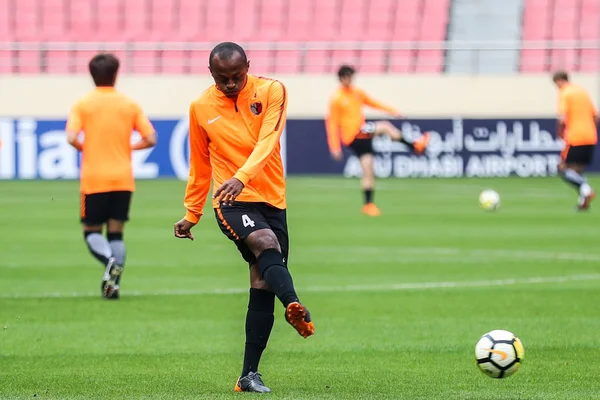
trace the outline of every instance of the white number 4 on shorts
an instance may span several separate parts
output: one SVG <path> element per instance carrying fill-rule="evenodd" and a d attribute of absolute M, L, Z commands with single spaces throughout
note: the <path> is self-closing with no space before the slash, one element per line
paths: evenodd
<path fill-rule="evenodd" d="M 244 227 L 255 227 L 255 222 L 251 219 L 249 218 L 247 214 L 243 214 L 242 216 L 242 220 Z"/>

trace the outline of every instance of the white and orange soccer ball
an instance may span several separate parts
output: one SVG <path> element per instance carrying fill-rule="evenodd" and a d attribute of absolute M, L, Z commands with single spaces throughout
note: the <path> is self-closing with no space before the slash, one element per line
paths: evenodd
<path fill-rule="evenodd" d="M 484 210 L 489 211 L 493 211 L 500 207 L 500 197 L 498 193 L 493 190 L 489 189 L 481 192 L 479 197 L 479 201 L 480 205 Z"/>
<path fill-rule="evenodd" d="M 475 347 L 475 355 L 477 364 L 481 371 L 491 378 L 505 378 L 515 374 L 518 370 L 523 360 L 525 352 L 521 340 L 512 333 L 505 330 L 493 330 L 483 335 L 477 343 Z"/>

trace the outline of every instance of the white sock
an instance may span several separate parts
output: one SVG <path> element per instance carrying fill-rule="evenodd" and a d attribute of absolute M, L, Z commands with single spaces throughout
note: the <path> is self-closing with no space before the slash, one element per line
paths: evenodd
<path fill-rule="evenodd" d="M 588 183 L 586 182 L 580 185 L 580 194 L 582 197 L 586 197 L 592 194 L 592 189 Z"/>

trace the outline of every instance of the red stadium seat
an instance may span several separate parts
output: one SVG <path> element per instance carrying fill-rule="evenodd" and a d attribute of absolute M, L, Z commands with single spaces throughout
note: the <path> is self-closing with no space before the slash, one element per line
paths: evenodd
<path fill-rule="evenodd" d="M 284 41 L 288 39 L 285 36 L 287 32 L 287 22 L 288 10 L 290 6 L 289 2 L 285 0 L 269 0 L 268 3 L 264 1 L 259 2 L 262 6 L 258 15 L 258 25 L 250 39 L 251 40 L 260 37 L 261 40 L 268 41 Z"/>
<path fill-rule="evenodd" d="M 9 1 L 0 1 L 0 42 L 7 42 L 12 40 L 14 31 L 13 24 L 13 19 L 11 15 L 12 10 Z"/>
<path fill-rule="evenodd" d="M 525 0 L 522 34 L 523 41 L 544 41 L 550 39 L 551 15 L 550 0 Z M 521 51 L 520 71 L 528 73 L 533 73 L 546 71 L 550 55 L 550 52 L 546 50 L 528 49 L 526 48 Z"/>
<path fill-rule="evenodd" d="M 237 2 L 206 0 L 0 0 L 0 40 L 26 42 L 85 42 L 87 48 L 80 50 L 57 48 L 46 51 L 17 51 L 15 56 L 24 63 L 18 70 L 33 72 L 87 72 L 87 60 L 100 49 L 113 43 L 128 43 L 137 49 L 123 61 L 123 70 L 142 73 L 206 73 L 206 50 L 191 50 L 194 44 L 207 43 L 211 46 L 220 41 L 237 41 L 241 43 L 277 43 L 271 48 L 253 52 L 253 68 L 268 73 L 332 73 L 340 63 L 353 63 L 361 72 L 442 72 L 443 51 L 420 51 L 408 48 L 389 51 L 376 45 L 391 41 L 398 45 L 423 41 L 442 42 L 445 38 L 450 0 L 347 0 L 335 1 L 249 0 Z M 579 35 L 583 38 L 591 37 L 597 30 L 597 9 L 592 0 L 581 0 L 584 8 L 593 10 L 594 18 L 581 18 Z M 142 44 L 152 45 L 166 43 L 167 49 L 143 49 Z M 2 71 L 10 71 L 10 62 L 3 62 Z M 344 44 L 360 44 L 359 48 L 345 48 Z M 296 46 L 304 42 L 312 50 Z M 564 24 L 573 27 L 570 20 L 560 26 L 565 31 Z M 554 53 L 557 59 L 564 58 L 560 53 Z M 568 62 L 575 62 L 569 54 Z M 184 49 L 186 42 L 191 49 Z M 591 58 L 586 51 L 585 59 Z"/>
<path fill-rule="evenodd" d="M 312 11 L 316 0 L 294 1 L 287 0 L 288 10 L 288 14 L 286 18 L 288 22 L 281 40 L 288 41 L 303 41 L 310 39 L 313 29 L 314 21 L 312 15 Z"/>

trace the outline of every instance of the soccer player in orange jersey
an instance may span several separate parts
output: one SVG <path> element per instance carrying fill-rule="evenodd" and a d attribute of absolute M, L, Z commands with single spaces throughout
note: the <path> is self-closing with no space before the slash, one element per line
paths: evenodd
<path fill-rule="evenodd" d="M 249 63 L 244 50 L 236 43 L 224 42 L 214 47 L 209 58 L 209 68 L 215 83 L 191 104 L 189 111 L 190 168 L 184 203 L 187 211 L 184 218 L 174 225 L 175 237 L 194 239 L 191 230 L 200 220 L 212 180 L 215 188 L 212 198 L 212 205 L 219 227 L 226 236 L 235 243 L 245 261 L 249 264 L 250 280 L 249 300 L 246 321 L 246 342 L 242 372 L 235 386 L 235 392 L 270 392 L 258 372 L 258 365 L 269 338 L 274 321 L 275 296 L 279 299 L 285 308 L 285 319 L 305 338 L 314 334 L 314 326 L 307 308 L 299 301 L 288 267 L 289 242 L 286 215 L 286 187 L 280 148 L 280 138 L 285 125 L 288 100 L 285 86 L 280 81 L 248 75 Z"/>
<path fill-rule="evenodd" d="M 380 211 L 373 201 L 375 183 L 374 166 L 374 157 L 372 141 L 374 136 L 383 135 L 389 136 L 392 140 L 402 142 L 417 154 L 423 154 L 429 142 L 429 134 L 425 133 L 414 142 L 403 136 L 401 131 L 388 121 L 365 122 L 365 118 L 362 110 L 363 106 L 369 106 L 386 112 L 396 117 L 400 117 L 400 113 L 396 110 L 371 98 L 362 90 L 353 86 L 354 68 L 344 64 L 338 71 L 338 77 L 341 85 L 336 91 L 330 101 L 329 110 L 326 120 L 326 128 L 329 148 L 333 158 L 340 162 L 343 158 L 341 144 L 348 146 L 359 159 L 363 173 L 361 184 L 364 195 L 363 213 L 372 216 L 380 216 Z"/>
<path fill-rule="evenodd" d="M 124 225 L 129 218 L 130 203 L 135 186 L 131 162 L 131 154 L 133 150 L 139 150 L 152 147 L 156 142 L 155 130 L 141 108 L 132 100 L 114 88 L 119 67 L 119 60 L 111 54 L 98 54 L 89 63 L 89 70 L 96 87 L 93 91 L 75 103 L 70 113 L 66 128 L 69 143 L 82 153 L 82 160 L 80 181 L 81 201 L 81 218 L 85 240 L 92 255 L 101 262 L 105 269 L 101 285 L 103 297 L 107 299 L 119 299 L 119 285 L 125 261 L 126 250 L 123 238 Z M 132 145 L 131 138 L 134 129 L 141 135 L 141 140 Z M 106 237 L 101 233 L 106 224 Z M 83 132 L 83 142 L 79 137 Z"/>
<path fill-rule="evenodd" d="M 598 141 L 597 126 L 598 114 L 588 93 L 581 87 L 570 83 L 567 72 L 561 71 L 553 74 L 553 80 L 559 91 L 558 120 L 558 134 L 566 143 L 561 155 L 562 160 L 559 166 L 560 175 L 567 182 L 571 184 L 578 190 L 579 198 L 577 209 L 581 211 L 589 209 L 590 203 L 596 196 L 595 191 L 591 188 L 583 174 L 586 167 L 592 162 L 595 148 Z"/>

